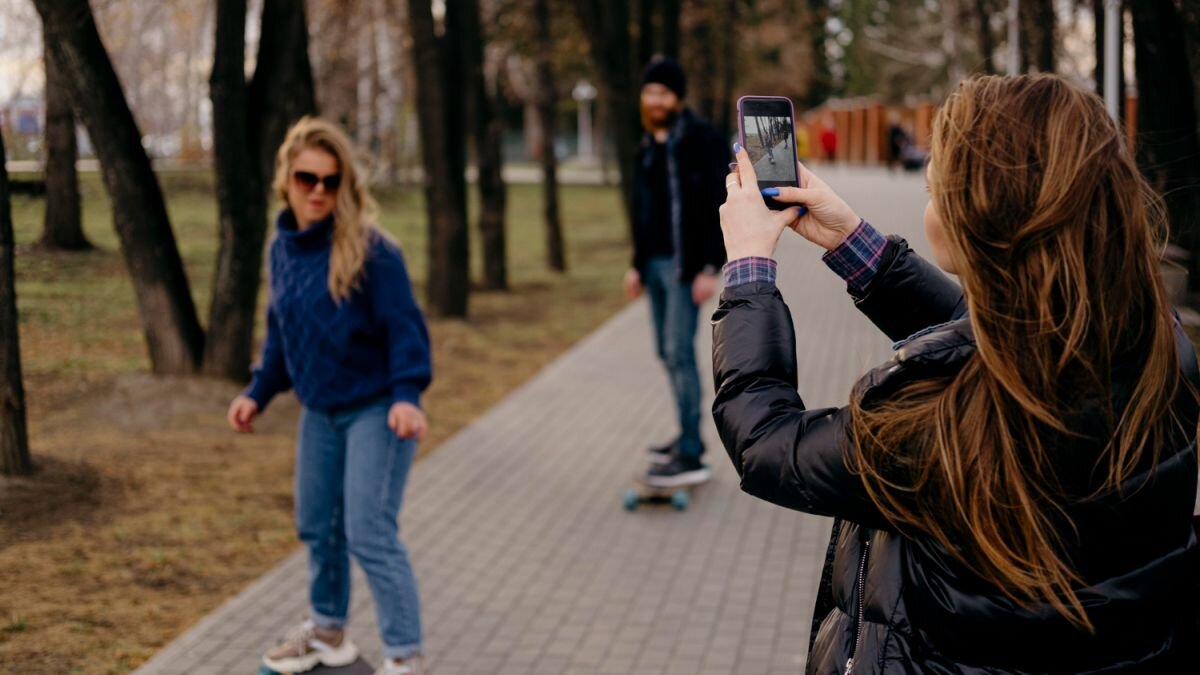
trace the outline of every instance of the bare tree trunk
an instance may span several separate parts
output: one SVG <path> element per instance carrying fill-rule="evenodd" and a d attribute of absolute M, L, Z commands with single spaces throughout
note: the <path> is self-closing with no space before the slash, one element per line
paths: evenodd
<path fill-rule="evenodd" d="M 1183 18 L 1173 0 L 1141 0 L 1130 4 L 1134 28 L 1135 62 L 1139 96 L 1137 153 L 1139 165 L 1166 202 L 1172 238 L 1190 253 L 1189 282 L 1193 289 L 1200 288 L 1200 164 L 1195 159 L 1200 156 L 1200 149 L 1193 79 L 1189 64 Z"/>
<path fill-rule="evenodd" d="M 1037 0 L 1038 24 L 1040 28 L 1037 61 L 1039 71 L 1046 73 L 1055 73 L 1056 66 L 1057 18 L 1054 7 L 1054 0 Z"/>
<path fill-rule="evenodd" d="M 808 0 L 809 34 L 813 67 L 813 72 L 806 100 L 808 107 L 814 108 L 823 104 L 832 92 L 832 78 L 826 46 L 828 35 L 826 26 L 831 14 L 828 4 L 825 0 Z M 729 0 L 730 14 L 735 13 L 737 0 Z"/>
<path fill-rule="evenodd" d="M 249 375 L 267 224 L 268 194 L 274 170 L 274 156 L 288 126 L 302 115 L 315 112 L 311 71 L 307 55 L 307 33 L 304 4 L 278 0 L 267 0 L 263 8 L 259 55 L 253 84 L 247 85 L 244 72 L 246 0 L 218 0 L 213 70 L 210 83 L 214 122 L 214 166 L 220 214 L 219 247 L 214 274 L 208 336 L 203 367 L 206 374 L 242 381 Z"/>
<path fill-rule="evenodd" d="M 616 148 L 623 203 L 628 219 L 632 196 L 633 171 L 637 145 L 642 131 L 638 111 L 638 92 L 633 66 L 630 62 L 632 42 L 629 26 L 628 5 L 623 2 L 606 2 L 602 0 L 576 0 L 575 4 L 583 25 L 593 28 L 587 32 L 591 54 L 600 74 L 601 94 L 607 105 L 609 115 L 606 120 Z"/>
<path fill-rule="evenodd" d="M 733 131 L 737 123 L 733 118 L 734 103 L 734 85 L 736 74 L 737 48 L 738 41 L 731 27 L 737 26 L 739 10 L 739 0 L 727 0 L 727 13 L 724 25 L 731 28 L 725 31 L 724 52 L 722 62 L 721 85 L 719 100 L 720 115 L 715 121 L 717 127 L 726 139 Z M 820 32 L 824 36 L 824 26 L 822 22 Z M 824 55 L 822 39 L 822 55 Z"/>
<path fill-rule="evenodd" d="M 157 373 L 194 373 L 203 352 L 204 335 L 198 320 L 186 276 L 170 224 L 161 189 L 141 142 L 141 136 L 99 35 L 87 0 L 37 0 L 33 1 L 44 22 L 47 40 L 57 64 L 62 68 L 73 106 L 86 125 L 100 161 L 105 184 L 112 200 L 116 227 L 134 286 L 153 371 Z"/>
<path fill-rule="evenodd" d="M 301 117 L 318 113 L 312 69 L 308 53 L 309 43 L 305 3 L 292 0 L 264 0 L 261 21 L 262 26 L 254 76 L 248 88 L 248 104 L 251 114 L 250 143 L 258 152 L 260 171 L 267 185 L 274 173 L 276 152 L 290 126 Z"/>
<path fill-rule="evenodd" d="M 680 53 L 680 26 L 681 0 L 662 0 L 661 8 L 662 36 L 661 51 L 665 55 L 678 60 Z"/>
<path fill-rule="evenodd" d="M 213 109 L 214 170 L 220 214 L 219 248 L 213 282 L 209 330 L 204 367 L 206 373 L 232 379 L 244 379 L 248 376 L 252 347 L 255 310 L 261 273 L 266 217 L 266 194 L 257 154 L 250 141 L 247 85 L 244 72 L 245 35 L 247 0 L 217 0 L 216 35 L 210 86 Z"/>
<path fill-rule="evenodd" d="M 657 12 L 658 0 L 638 0 L 638 23 L 637 62 L 633 65 L 639 68 L 645 66 L 656 52 L 657 44 L 655 38 L 655 16 Z"/>
<path fill-rule="evenodd" d="M 700 73 L 713 73 L 717 72 L 715 43 L 719 32 L 714 29 L 715 24 L 713 10 L 705 0 L 692 0 L 690 12 L 695 19 L 690 26 L 688 43 L 696 50 L 694 59 Z M 716 85 L 712 77 L 702 77 L 695 80 L 695 99 L 701 115 L 715 124 L 718 113 Z"/>
<path fill-rule="evenodd" d="M 484 71 L 484 46 L 487 40 L 483 33 L 478 0 L 460 0 L 463 4 L 463 26 L 461 42 L 467 77 L 469 119 L 475 148 L 480 206 L 478 227 L 481 235 L 484 270 L 484 287 L 490 290 L 504 290 L 508 288 L 505 225 L 506 188 L 502 175 L 502 120 L 495 114 L 492 96 L 489 92 Z"/>
<path fill-rule="evenodd" d="M 25 475 L 33 472 L 33 466 L 28 445 L 24 389 L 21 369 L 14 266 L 14 241 L 3 140 L 0 134 L 0 371 L 4 378 L 0 385 L 0 475 Z"/>
<path fill-rule="evenodd" d="M 446 3 L 445 31 L 440 38 L 436 36 L 430 2 L 426 0 L 407 0 L 414 65 L 421 76 L 417 78 L 417 104 L 421 133 L 427 213 L 429 226 L 429 251 L 427 296 L 429 312 L 435 316 L 466 317 L 468 308 L 469 280 L 469 251 L 465 207 L 464 154 L 461 140 L 464 128 L 461 106 L 451 103 L 446 97 L 462 83 L 458 41 L 462 6 L 457 2 Z"/>
<path fill-rule="evenodd" d="M 558 96 L 551 58 L 553 51 L 553 40 L 551 36 L 549 8 L 547 0 L 535 0 L 535 17 L 537 41 L 538 103 L 537 110 L 543 139 L 542 154 L 544 213 L 546 240 L 547 264 L 553 270 L 564 273 L 567 269 L 564 241 L 558 199 L 557 159 L 555 145 L 557 121 L 556 114 Z"/>
<path fill-rule="evenodd" d="M 995 62 L 995 39 L 991 26 L 991 16 L 995 9 L 990 0 L 975 0 L 975 6 L 979 45 L 984 73 L 989 75 L 998 73 Z M 1102 2 L 1104 0 L 1096 0 Z"/>
<path fill-rule="evenodd" d="M 76 169 L 77 149 L 75 119 L 68 93 L 62 80 L 62 76 L 48 50 L 44 50 L 46 123 L 45 127 L 46 157 L 45 175 L 46 187 L 46 207 L 43 234 L 39 244 L 43 248 L 58 250 L 87 250 L 93 247 L 82 230 L 80 196 Z"/>

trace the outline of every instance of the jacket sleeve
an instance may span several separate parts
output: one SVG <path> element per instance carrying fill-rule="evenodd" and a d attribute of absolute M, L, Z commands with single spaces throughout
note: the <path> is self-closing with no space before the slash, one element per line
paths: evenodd
<path fill-rule="evenodd" d="M 797 390 L 798 379 L 794 328 L 789 310 L 774 284 L 750 283 L 725 289 L 713 320 L 713 359 L 716 394 L 713 411 L 720 437 L 740 477 L 743 491 L 781 506 L 813 514 L 840 517 L 872 527 L 891 529 L 865 492 L 860 478 L 852 473 L 847 463 L 854 451 L 851 442 L 849 408 L 807 409 Z"/>
<path fill-rule="evenodd" d="M 420 407 L 420 395 L 432 381 L 432 363 L 429 337 L 425 320 L 415 299 L 400 249 L 388 242 L 377 239 L 370 259 L 367 277 L 368 293 L 374 318 L 383 324 L 386 331 L 388 348 L 388 374 L 393 403 L 406 402 Z"/>
<path fill-rule="evenodd" d="M 862 312 L 893 341 L 900 341 L 924 329 L 962 317 L 966 314 L 966 305 L 961 288 L 940 270 L 913 251 L 904 239 L 893 236 L 885 249 L 879 270 L 861 294 L 857 295 L 851 292 L 857 308 Z"/>
<path fill-rule="evenodd" d="M 645 196 L 643 187 L 646 180 L 643 164 L 645 148 L 642 144 L 635 155 L 633 174 L 632 189 L 629 198 L 627 217 L 630 229 L 630 237 L 632 252 L 631 267 L 639 272 L 644 281 L 647 257 L 645 249 L 643 227 L 641 214 L 645 207 L 643 203 Z"/>
<path fill-rule="evenodd" d="M 292 388 L 292 381 L 288 372 L 285 360 L 283 342 L 274 307 L 269 305 L 267 313 L 267 326 L 261 361 L 253 370 L 252 379 L 244 394 L 255 401 L 261 414 L 276 395 Z"/>

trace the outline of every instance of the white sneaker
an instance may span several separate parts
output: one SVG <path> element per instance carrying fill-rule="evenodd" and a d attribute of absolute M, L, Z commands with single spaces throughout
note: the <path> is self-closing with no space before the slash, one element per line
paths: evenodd
<path fill-rule="evenodd" d="M 315 626 L 311 620 L 307 620 L 293 630 L 279 644 L 264 655 L 263 664 L 271 670 L 282 673 L 299 673 L 311 670 L 319 665 L 337 667 L 352 664 L 359 656 L 358 648 L 344 635 L 337 645 L 331 644 L 317 638 Z"/>
<path fill-rule="evenodd" d="M 385 659 L 384 664 L 376 671 L 375 675 L 425 675 L 422 658 L 419 656 L 406 659 Z"/>

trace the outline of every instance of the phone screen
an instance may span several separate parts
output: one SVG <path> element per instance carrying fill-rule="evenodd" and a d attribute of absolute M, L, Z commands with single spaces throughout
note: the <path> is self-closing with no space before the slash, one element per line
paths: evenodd
<path fill-rule="evenodd" d="M 787 100 L 749 97 L 741 102 L 741 126 L 745 148 L 753 164 L 760 187 L 798 186 L 796 161 L 795 136 L 792 107 Z"/>

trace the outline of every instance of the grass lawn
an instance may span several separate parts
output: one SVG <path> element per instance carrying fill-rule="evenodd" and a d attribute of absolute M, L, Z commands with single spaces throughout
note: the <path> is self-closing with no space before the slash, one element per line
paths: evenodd
<path fill-rule="evenodd" d="M 40 471 L 33 478 L 0 480 L 0 672 L 125 673 L 149 658 L 157 649 L 298 547 L 291 521 L 294 426 L 299 409 L 290 394 L 271 404 L 254 436 L 236 436 L 224 425 L 225 408 L 240 386 L 222 381 L 150 377 L 134 297 L 112 226 L 108 203 L 96 176 L 84 178 L 85 230 L 99 250 L 81 254 L 46 253 L 32 246 L 40 234 L 43 200 L 14 197 L 18 301 L 32 450 Z M 424 399 L 432 427 L 421 451 L 429 452 L 621 307 L 620 279 L 629 255 L 616 189 L 604 187 L 564 187 L 562 198 L 570 271 L 565 277 L 548 272 L 543 259 L 540 186 L 511 186 L 508 215 L 511 293 L 473 292 L 470 321 L 431 320 L 436 381 Z M 208 173 L 163 175 L 174 229 L 202 318 L 205 323 L 216 247 L 216 204 Z M 419 299 L 424 299 L 425 228 L 419 188 L 381 190 L 382 224 L 403 246 Z"/>

